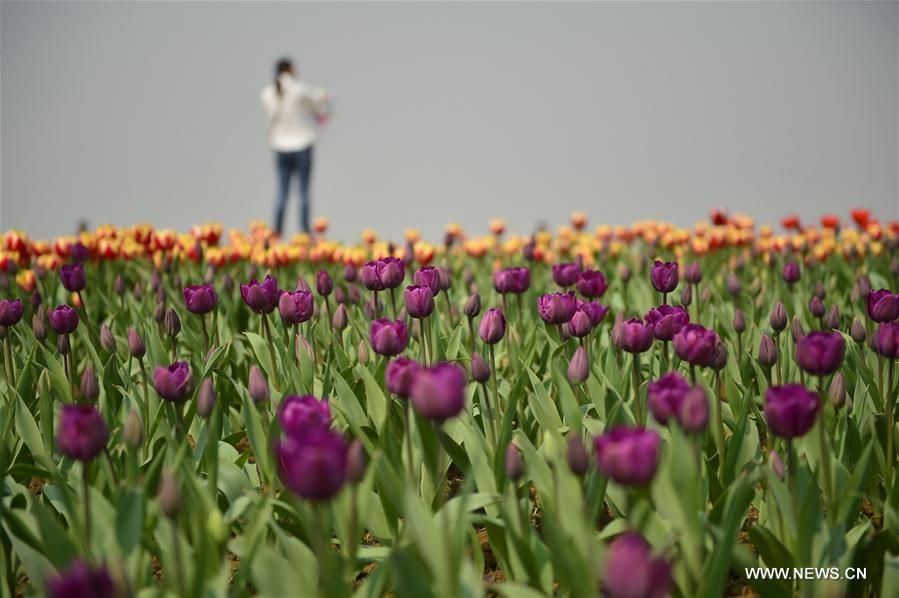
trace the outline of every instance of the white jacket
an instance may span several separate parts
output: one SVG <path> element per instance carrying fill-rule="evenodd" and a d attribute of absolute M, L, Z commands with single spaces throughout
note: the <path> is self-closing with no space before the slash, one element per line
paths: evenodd
<path fill-rule="evenodd" d="M 281 94 L 276 93 L 275 84 L 270 84 L 261 91 L 262 104 L 269 118 L 269 144 L 277 152 L 293 152 L 302 150 L 315 143 L 318 119 L 325 116 L 328 103 L 328 96 L 325 90 L 313 87 L 284 72 L 279 79 L 281 86 Z"/>

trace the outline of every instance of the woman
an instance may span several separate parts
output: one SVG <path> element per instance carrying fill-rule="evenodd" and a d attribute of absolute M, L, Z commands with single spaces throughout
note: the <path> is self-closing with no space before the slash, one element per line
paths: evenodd
<path fill-rule="evenodd" d="M 282 234 L 284 213 L 288 198 L 291 178 L 296 175 L 299 181 L 300 209 L 300 225 L 302 231 L 308 233 L 310 229 L 309 218 L 310 201 L 309 190 L 314 145 L 317 126 L 325 123 L 330 113 L 331 101 L 326 91 L 315 88 L 298 79 L 292 61 L 285 58 L 276 63 L 273 83 L 265 87 L 261 93 L 262 104 L 269 118 L 269 142 L 275 154 L 278 184 L 275 212 L 274 227 L 278 234 Z"/>

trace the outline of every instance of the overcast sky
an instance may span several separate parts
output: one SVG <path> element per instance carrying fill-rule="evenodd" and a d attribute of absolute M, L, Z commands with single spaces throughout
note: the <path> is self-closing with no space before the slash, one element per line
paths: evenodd
<path fill-rule="evenodd" d="M 396 237 L 411 225 L 438 239 L 446 221 L 459 221 L 468 232 L 484 232 L 488 217 L 505 217 L 514 231 L 527 232 L 539 221 L 558 225 L 574 210 L 588 211 L 594 222 L 626 223 L 649 216 L 690 225 L 716 206 L 748 212 L 762 221 L 774 221 L 788 211 L 810 218 L 865 205 L 884 218 L 897 216 L 899 26 L 896 2 L 500 3 L 1 2 L 0 8 L 0 228 L 23 228 L 40 237 L 70 232 L 79 218 L 123 225 L 141 221 L 181 228 L 200 221 L 220 221 L 229 227 L 272 216 L 274 169 L 258 95 L 279 55 L 294 56 L 304 77 L 338 95 L 337 114 L 318 142 L 313 187 L 315 214 L 330 217 L 335 235 L 352 240 L 366 226 Z M 296 229 L 295 197 L 285 222 Z"/>

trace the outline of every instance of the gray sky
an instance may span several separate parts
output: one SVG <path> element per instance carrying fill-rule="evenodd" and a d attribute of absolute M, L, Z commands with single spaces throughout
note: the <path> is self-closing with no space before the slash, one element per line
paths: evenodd
<path fill-rule="evenodd" d="M 0 228 L 23 228 L 40 237 L 69 232 L 82 216 L 92 224 L 147 222 L 184 229 L 194 222 L 217 220 L 229 227 L 271 217 L 275 179 L 258 92 L 269 80 L 272 60 L 283 54 L 294 56 L 308 81 L 332 89 L 339 99 L 336 116 L 318 143 L 314 179 L 314 212 L 331 218 L 335 235 L 352 240 L 366 226 L 396 237 L 410 225 L 437 239 L 446 221 L 459 221 L 468 232 L 484 232 L 488 217 L 505 216 L 513 230 L 525 233 L 541 220 L 555 226 L 578 208 L 591 214 L 593 222 L 626 223 L 649 216 L 690 225 L 716 206 L 745 211 L 766 222 L 795 211 L 809 218 L 866 205 L 884 219 L 899 214 L 897 171 L 899 41 L 896 2 L 700 3 L 342 3 L 4 2 L 0 6 Z M 295 197 L 285 222 L 296 228 Z"/>

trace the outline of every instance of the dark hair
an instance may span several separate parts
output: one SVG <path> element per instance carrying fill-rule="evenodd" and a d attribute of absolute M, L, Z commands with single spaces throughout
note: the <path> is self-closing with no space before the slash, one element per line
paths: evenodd
<path fill-rule="evenodd" d="M 280 81 L 280 75 L 286 72 L 290 72 L 293 68 L 293 62 L 288 58 L 280 58 L 275 64 L 275 71 L 274 82 L 276 93 L 280 97 L 282 93 L 282 89 Z"/>

